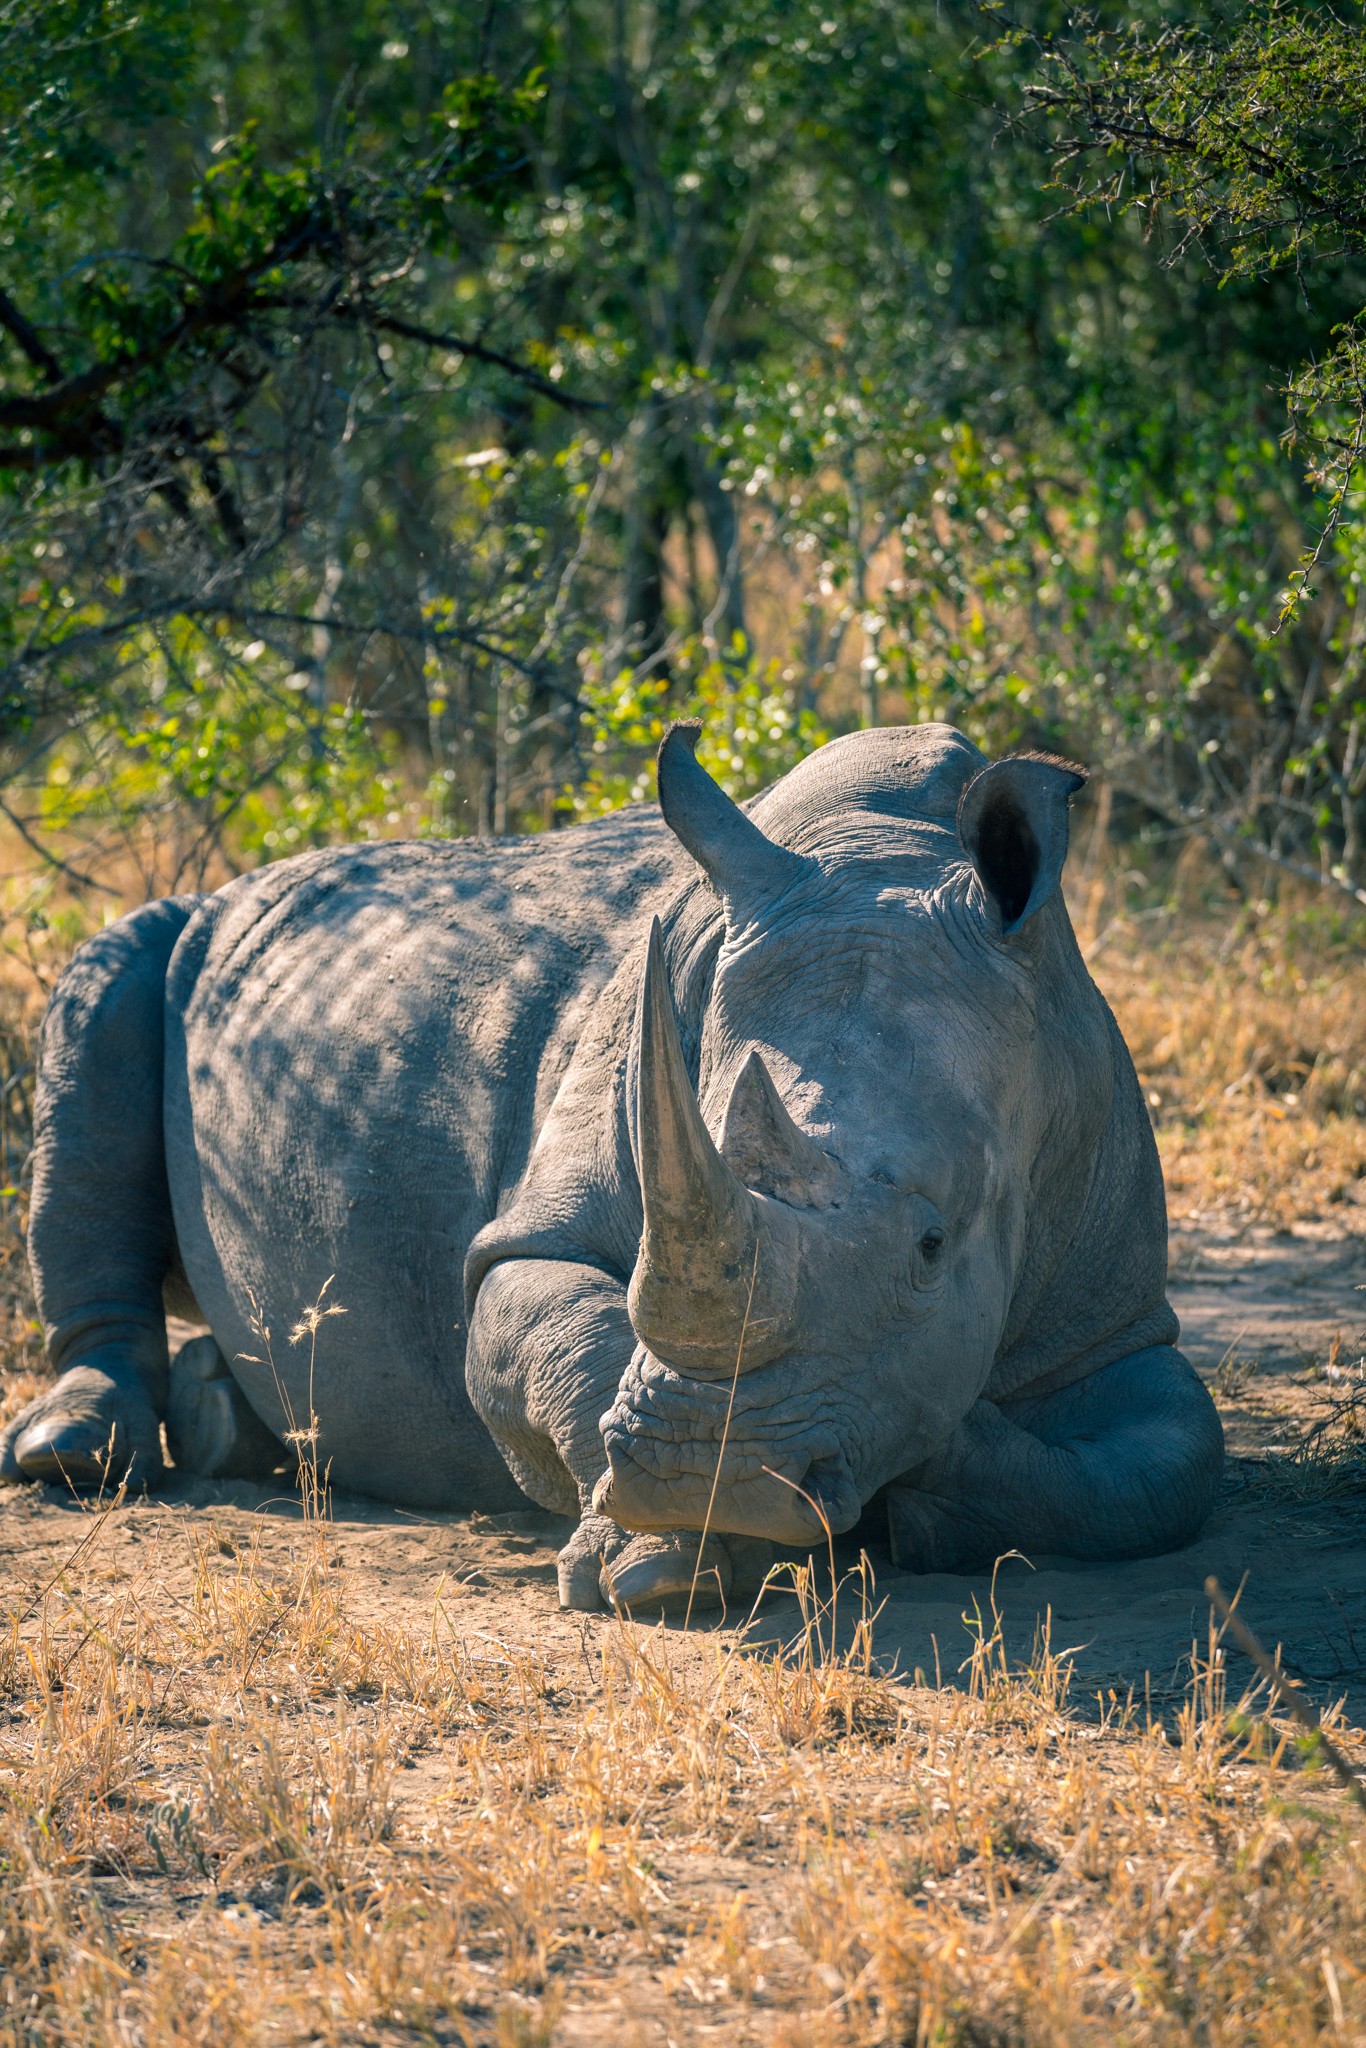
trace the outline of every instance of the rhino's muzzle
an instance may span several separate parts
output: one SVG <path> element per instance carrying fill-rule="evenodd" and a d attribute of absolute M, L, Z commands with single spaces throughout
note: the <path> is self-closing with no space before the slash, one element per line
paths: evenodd
<path fill-rule="evenodd" d="M 628 1528 L 642 1532 L 709 1526 L 717 1531 L 798 1544 L 817 1543 L 854 1525 L 862 1504 L 837 1421 L 813 1419 L 815 1405 L 801 1389 L 782 1389 L 783 1368 L 761 1370 L 731 1387 L 685 1377 L 641 1352 L 632 1363 L 600 1428 L 609 1466 L 594 1489 L 594 1508 Z"/>

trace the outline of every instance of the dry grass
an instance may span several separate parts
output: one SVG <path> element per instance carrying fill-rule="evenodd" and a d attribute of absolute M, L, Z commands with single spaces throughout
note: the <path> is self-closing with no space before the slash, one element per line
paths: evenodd
<path fill-rule="evenodd" d="M 70 1575 L 9 1630 L 0 1667 L 5 1805 L 0 1821 L 0 2037 L 60 2044 L 751 2039 L 787 2043 L 1299 2042 L 1366 2039 L 1366 1837 L 1361 1819 L 1248 1701 L 1230 1713 L 1219 1646 L 1207 1644 L 1185 1702 L 1168 1727 L 1113 1698 L 1087 1716 L 1069 1710 L 1067 1662 L 1042 1641 L 1015 1667 L 990 1621 L 967 1638 L 961 1689 L 880 1674 L 864 1628 L 839 1652 L 812 1580 L 785 1654 L 607 1624 L 587 1632 L 578 1668 L 550 1671 L 528 1649 L 459 1640 L 438 1608 L 425 1635 L 357 1628 L 324 1521 L 312 1524 L 285 1576 L 170 1518 L 135 1576 L 95 1569 L 108 1524 Z"/>
<path fill-rule="evenodd" d="M 1177 875 L 1169 893 L 1155 903 L 1148 883 L 1120 872 L 1100 894 L 1090 891 L 1077 919 L 1084 951 L 1129 1043 L 1157 1132 L 1173 1225 L 1323 1222 L 1345 1232 L 1366 1229 L 1366 918 L 1337 912 L 1318 900 L 1272 906 L 1210 904 L 1208 876 Z"/>
<path fill-rule="evenodd" d="M 53 1583 L 0 1587 L 0 2042 L 93 2048 L 268 2044 L 773 2042 L 791 2048 L 929 2045 L 1366 2042 L 1366 1825 L 1266 1698 L 1230 1700 L 1219 1642 L 1202 1643 L 1186 1695 L 1161 1717 L 1132 1699 L 1072 1700 L 1067 1657 L 973 1621 L 941 1685 L 879 1667 L 871 1587 L 846 1582 L 838 1620 L 812 1574 L 785 1610 L 786 1648 L 587 1622 L 574 1655 L 473 1632 L 439 1596 L 421 1627 L 376 1626 L 318 1500 L 287 1556 L 207 1514 L 146 1505 L 81 1522 L 83 1547 Z M 1177 1221 L 1366 1223 L 1366 982 L 1361 938 L 1312 909 L 1234 918 L 1208 910 L 1180 876 L 1166 905 L 1114 875 L 1086 891 L 1079 923 L 1135 1052 L 1160 1136 Z M 41 1371 L 14 1238 L 1 1274 L 9 1412 Z M 8 1074 L 21 1070 L 34 1004 L 9 983 Z M 1359 1443 L 1360 1403 L 1304 1447 L 1309 1463 Z M 1337 1724 L 1341 1747 L 1361 1765 L 1363 1737 Z"/>

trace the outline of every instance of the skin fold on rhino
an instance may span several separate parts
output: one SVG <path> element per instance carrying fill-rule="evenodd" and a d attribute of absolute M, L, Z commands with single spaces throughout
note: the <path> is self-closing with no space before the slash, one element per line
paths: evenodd
<path fill-rule="evenodd" d="M 29 1248 L 55 1383 L 0 1436 L 0 1478 L 157 1481 L 164 1421 L 176 1463 L 221 1476 L 267 1473 L 311 1416 L 333 1485 L 416 1508 L 506 1510 L 531 1500 L 578 1520 L 560 1561 L 561 1601 L 579 1609 L 725 1597 L 757 1584 L 777 1544 L 807 1547 L 881 1504 L 897 1561 L 914 1570 L 968 1569 L 1011 1549 L 1104 1561 L 1174 1548 L 1194 1536 L 1218 1492 L 1223 1442 L 1212 1402 L 1174 1343 L 1161 1171 L 1130 1059 L 1078 952 L 1059 886 L 1078 771 L 1048 758 L 986 759 L 948 726 L 866 731 L 828 744 L 745 809 L 733 804 L 695 761 L 696 727 L 673 727 L 660 747 L 660 805 L 528 841 L 352 847 L 282 862 L 208 896 L 148 904 L 86 943 L 59 984 L 44 1026 Z M 167 1361 L 166 1307 L 201 1319 L 212 1332 Z M 329 1281 L 333 1314 L 302 1344 L 288 1333 Z"/>

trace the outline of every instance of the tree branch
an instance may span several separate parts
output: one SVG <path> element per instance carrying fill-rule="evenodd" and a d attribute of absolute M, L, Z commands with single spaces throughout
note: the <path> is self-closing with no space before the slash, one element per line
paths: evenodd
<path fill-rule="evenodd" d="M 119 892 L 96 878 L 72 867 L 43 845 L 32 833 L 25 821 L 0 797 L 0 811 L 26 844 L 47 864 L 81 886 L 115 896 Z"/>
<path fill-rule="evenodd" d="M 0 323 L 18 343 L 23 352 L 40 371 L 49 383 L 61 383 L 63 374 L 60 363 L 47 347 L 34 327 L 20 311 L 6 292 L 0 287 Z"/>
<path fill-rule="evenodd" d="M 431 347 L 440 347 L 501 369 L 560 406 L 574 411 L 598 411 L 606 409 L 604 401 L 594 401 L 566 391 L 516 359 L 478 343 L 429 329 L 394 316 L 370 314 L 361 315 L 359 309 L 341 305 L 334 314 L 349 313 L 353 319 L 365 318 L 366 323 L 378 331 L 395 334 Z"/>

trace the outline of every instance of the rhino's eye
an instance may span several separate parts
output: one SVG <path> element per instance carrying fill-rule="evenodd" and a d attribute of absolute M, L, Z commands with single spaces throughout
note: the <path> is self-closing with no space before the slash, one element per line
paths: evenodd
<path fill-rule="evenodd" d="M 942 1251 L 946 1240 L 946 1232 L 940 1226 L 931 1226 L 923 1234 L 920 1240 L 920 1251 L 927 1261 L 932 1262 L 938 1258 Z"/>

